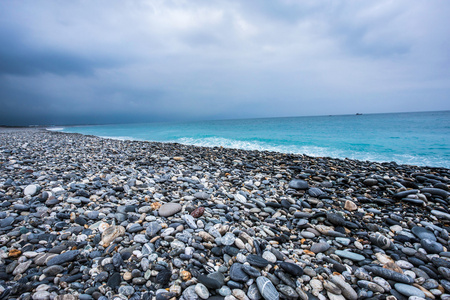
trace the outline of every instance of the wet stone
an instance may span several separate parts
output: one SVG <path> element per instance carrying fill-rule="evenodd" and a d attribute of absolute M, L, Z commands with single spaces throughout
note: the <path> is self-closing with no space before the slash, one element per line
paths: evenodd
<path fill-rule="evenodd" d="M 255 268 L 249 265 L 245 265 L 245 263 L 242 267 L 242 270 L 249 275 L 253 277 L 256 277 L 261 276 L 261 272 Z"/>
<path fill-rule="evenodd" d="M 146 235 L 150 237 L 151 238 L 157 235 L 162 228 L 162 226 L 157 222 L 151 222 L 147 228 L 146 229 Z"/>
<path fill-rule="evenodd" d="M 278 300 L 280 296 L 278 292 L 273 284 L 268 278 L 261 276 L 256 279 L 257 286 L 260 293 L 265 300 Z"/>
<path fill-rule="evenodd" d="M 327 220 L 334 225 L 338 226 L 342 226 L 345 225 L 345 219 L 340 215 L 336 213 L 328 213 L 327 216 Z"/>
<path fill-rule="evenodd" d="M 376 266 L 364 266 L 365 269 L 377 276 L 379 276 L 383 278 L 388 280 L 392 280 L 401 283 L 411 284 L 415 281 L 410 277 L 408 276 L 394 271 L 389 269 Z"/>
<path fill-rule="evenodd" d="M 253 266 L 262 268 L 266 267 L 269 263 L 269 261 L 260 256 L 252 254 L 249 254 L 246 258 L 247 262 L 251 265 Z"/>
<path fill-rule="evenodd" d="M 230 276 L 231 279 L 238 282 L 246 282 L 248 279 L 249 281 L 249 275 L 243 271 L 243 265 L 240 263 L 234 263 L 231 267 L 229 272 Z"/>
<path fill-rule="evenodd" d="M 172 277 L 172 273 L 170 270 L 166 269 L 161 269 L 163 270 L 160 270 L 156 277 L 156 282 L 162 285 L 166 285 L 170 280 L 171 275 Z"/>
<path fill-rule="evenodd" d="M 335 254 L 343 258 L 346 258 L 355 261 L 362 261 L 366 258 L 364 256 L 356 253 L 344 250 L 337 250 L 336 249 Z"/>
<path fill-rule="evenodd" d="M 436 237 L 435 237 L 434 233 L 423 227 L 415 226 L 417 227 L 414 227 L 410 230 L 420 239 L 427 239 L 432 241 L 436 241 Z"/>
<path fill-rule="evenodd" d="M 444 251 L 443 246 L 439 243 L 435 241 L 426 238 L 422 238 L 420 242 L 425 251 L 430 254 L 436 254 Z"/>
<path fill-rule="evenodd" d="M 308 190 L 308 194 L 313 197 L 318 197 L 325 194 L 321 189 L 317 188 L 311 188 Z"/>
<path fill-rule="evenodd" d="M 298 298 L 299 296 L 295 290 L 295 289 L 287 285 L 281 284 L 277 285 L 276 289 L 287 297 L 292 298 Z"/>
<path fill-rule="evenodd" d="M 385 250 L 387 249 L 391 249 L 395 246 L 394 245 L 391 241 L 391 240 L 384 236 L 380 234 L 374 234 L 369 236 L 370 240 L 374 245 L 375 245 Z"/>
<path fill-rule="evenodd" d="M 72 261 L 79 255 L 80 251 L 78 250 L 71 250 L 58 255 L 53 257 L 46 262 L 47 266 L 59 265 Z"/>
<path fill-rule="evenodd" d="M 289 187 L 298 190 L 305 190 L 309 188 L 309 186 L 307 182 L 303 180 L 297 179 L 295 179 L 289 182 Z"/>
<path fill-rule="evenodd" d="M 301 267 L 296 264 L 287 262 L 281 262 L 280 265 L 280 267 L 288 273 L 294 276 L 302 276 L 303 274 L 303 270 Z"/>
<path fill-rule="evenodd" d="M 425 298 L 425 296 L 424 292 L 417 288 L 411 285 L 400 283 L 396 283 L 394 286 L 397 291 L 403 295 L 407 296 L 408 297 L 413 296 Z"/>
<path fill-rule="evenodd" d="M 218 289 L 224 284 L 222 284 L 217 280 L 214 278 L 200 274 L 201 275 L 197 276 L 198 281 L 205 285 L 207 287 L 213 289 Z"/>

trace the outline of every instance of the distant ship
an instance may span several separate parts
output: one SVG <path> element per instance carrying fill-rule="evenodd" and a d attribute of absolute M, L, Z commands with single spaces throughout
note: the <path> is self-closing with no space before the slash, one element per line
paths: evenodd
<path fill-rule="evenodd" d="M 356 115 L 364 115 L 361 113 L 356 113 Z"/>

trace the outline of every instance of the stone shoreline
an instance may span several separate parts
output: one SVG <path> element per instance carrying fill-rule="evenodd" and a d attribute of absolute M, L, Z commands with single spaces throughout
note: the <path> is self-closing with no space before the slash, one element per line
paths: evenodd
<path fill-rule="evenodd" d="M 300 155 L 136 141 L 123 141 L 25 128 L 0 128 L 0 299 L 295 299 L 450 299 L 450 255 L 449 250 L 450 212 L 448 208 L 450 169 L 421 167 L 340 159 L 316 158 Z"/>

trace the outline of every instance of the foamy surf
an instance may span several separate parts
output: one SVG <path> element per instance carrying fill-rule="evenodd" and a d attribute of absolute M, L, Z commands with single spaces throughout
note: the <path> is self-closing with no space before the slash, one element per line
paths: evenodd
<path fill-rule="evenodd" d="M 47 127 L 49 128 L 45 128 L 46 130 L 51 131 L 62 131 L 66 128 L 62 127 Z"/>

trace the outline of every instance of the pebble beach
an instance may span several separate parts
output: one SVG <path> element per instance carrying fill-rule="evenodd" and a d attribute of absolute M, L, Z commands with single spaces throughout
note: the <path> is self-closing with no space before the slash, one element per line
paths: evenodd
<path fill-rule="evenodd" d="M 393 162 L 381 163 L 259 151 L 200 147 L 177 144 L 106 139 L 93 136 L 52 132 L 37 128 L 1 128 L 0 133 L 0 299 L 81 299 L 158 299 L 225 299 L 229 300 L 324 299 L 347 300 L 366 299 L 450 299 L 450 257 L 449 246 L 450 214 L 449 207 L 450 169 L 400 165 Z"/>

